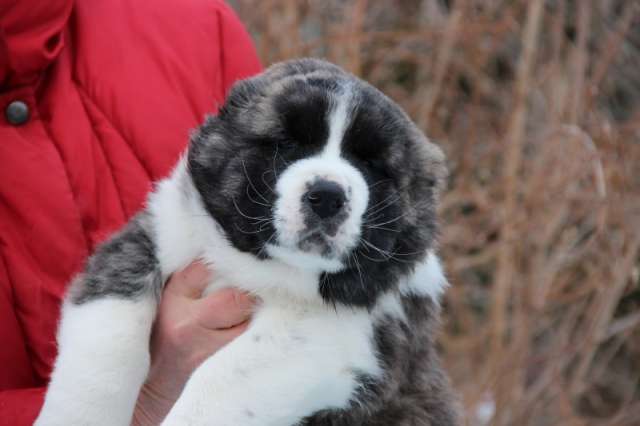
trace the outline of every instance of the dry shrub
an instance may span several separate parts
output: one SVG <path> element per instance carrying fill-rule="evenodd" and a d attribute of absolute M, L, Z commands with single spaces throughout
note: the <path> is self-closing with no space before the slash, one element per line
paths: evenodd
<path fill-rule="evenodd" d="M 561 1 L 521 0 L 419 0 L 337 1 L 238 0 L 231 2 L 252 33 L 264 64 L 293 57 L 319 56 L 334 61 L 377 86 L 404 107 L 423 130 L 447 151 L 451 172 L 450 185 L 442 203 L 441 251 L 452 285 L 445 298 L 443 333 L 439 338 L 445 364 L 462 399 L 467 424 L 526 425 L 640 425 L 640 25 L 640 5 L 638 1 L 590 0 Z"/>

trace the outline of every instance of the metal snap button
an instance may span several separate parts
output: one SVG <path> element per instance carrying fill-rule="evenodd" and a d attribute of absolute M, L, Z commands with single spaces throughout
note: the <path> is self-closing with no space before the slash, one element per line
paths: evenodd
<path fill-rule="evenodd" d="M 5 112 L 5 116 L 8 122 L 14 125 L 20 125 L 25 123 L 29 120 L 30 113 L 28 105 L 22 101 L 17 100 L 11 102 L 6 108 Z"/>

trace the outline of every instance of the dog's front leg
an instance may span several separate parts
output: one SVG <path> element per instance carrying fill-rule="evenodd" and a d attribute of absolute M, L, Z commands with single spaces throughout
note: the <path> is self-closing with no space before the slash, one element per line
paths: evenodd
<path fill-rule="evenodd" d="M 139 390 L 147 375 L 149 364 L 148 342 L 156 301 L 148 300 L 133 301 L 113 298 L 105 298 L 78 305 L 66 303 L 63 310 L 63 316 L 58 336 L 59 351 L 43 408 L 36 422 L 36 426 L 63 425 L 129 425 Z"/>
<path fill-rule="evenodd" d="M 358 334 L 345 331 L 344 335 L 336 336 L 335 332 L 338 322 L 332 323 L 326 316 L 304 322 L 294 319 L 272 320 L 257 314 L 251 327 L 242 335 L 202 364 L 188 381 L 184 391 L 165 420 L 164 426 L 206 425 L 221 426 L 283 426 L 296 424 L 303 418 L 323 409 L 332 408 L 346 408 L 351 401 L 358 384 L 355 372 L 374 372 L 377 368 L 375 356 L 370 350 L 370 342 L 364 333 Z M 352 321 L 342 328 L 349 329 Z"/>
<path fill-rule="evenodd" d="M 146 377 L 149 365 L 149 339 L 161 283 L 160 272 L 153 252 L 147 216 L 140 215 L 121 232 L 99 248 L 89 261 L 85 272 L 73 284 L 63 306 L 58 338 L 59 351 L 45 399 L 43 408 L 36 422 L 36 426 L 117 425 L 129 425 L 140 388 Z"/>
<path fill-rule="evenodd" d="M 209 359 L 196 370 L 179 399 L 164 422 L 163 426 L 285 426 L 297 424 L 301 419 L 321 409 L 332 407 L 344 407 L 351 394 L 351 379 L 345 370 L 344 378 L 336 380 L 336 371 L 323 371 L 322 362 L 313 358 L 303 358 L 301 353 L 294 354 L 282 352 L 276 360 L 268 354 L 258 352 L 248 353 L 251 349 L 239 351 L 241 344 L 234 345 Z"/>

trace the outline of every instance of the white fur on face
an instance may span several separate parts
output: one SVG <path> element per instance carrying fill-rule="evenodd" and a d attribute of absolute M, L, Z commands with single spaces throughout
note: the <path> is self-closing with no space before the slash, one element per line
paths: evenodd
<path fill-rule="evenodd" d="M 277 244 L 267 244 L 267 251 L 271 256 L 292 265 L 319 271 L 336 272 L 344 268 L 342 260 L 358 243 L 361 234 L 362 218 L 367 206 L 369 196 L 368 187 L 361 173 L 341 156 L 341 145 L 343 137 L 351 118 L 350 104 L 351 96 L 347 89 L 337 100 L 330 117 L 328 140 L 322 152 L 318 155 L 295 162 L 283 172 L 276 185 L 277 198 L 274 208 L 274 222 L 277 238 Z M 327 239 L 333 250 L 330 258 L 319 254 L 302 252 L 298 244 L 307 232 L 302 205 L 303 197 L 311 183 L 320 179 L 336 183 L 343 189 L 347 197 L 345 205 L 348 216 L 340 226 L 336 235 Z"/>

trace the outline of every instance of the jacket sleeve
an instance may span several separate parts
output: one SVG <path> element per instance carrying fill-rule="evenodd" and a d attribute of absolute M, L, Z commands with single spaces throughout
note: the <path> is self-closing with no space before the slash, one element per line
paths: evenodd
<path fill-rule="evenodd" d="M 262 67 L 255 48 L 251 39 L 244 26 L 231 8 L 221 1 L 218 10 L 218 18 L 221 36 L 222 70 L 223 93 L 226 94 L 233 83 L 238 80 L 251 76 L 260 72 Z"/>
<path fill-rule="evenodd" d="M 20 325 L 15 313 L 10 282 L 2 259 L 0 256 L 0 426 L 25 426 L 33 423 L 41 407 L 44 393 L 44 387 L 35 387 L 36 383 L 22 333 Z"/>
<path fill-rule="evenodd" d="M 33 424 L 40 410 L 44 400 L 45 387 L 39 387 L 35 388 L 31 388 L 10 390 L 0 391 L 0 426 L 29 426 Z"/>

